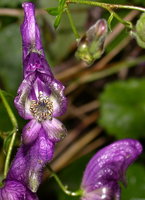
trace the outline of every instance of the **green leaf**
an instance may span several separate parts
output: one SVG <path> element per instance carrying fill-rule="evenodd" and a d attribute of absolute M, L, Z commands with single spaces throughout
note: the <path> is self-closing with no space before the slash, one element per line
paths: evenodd
<path fill-rule="evenodd" d="M 108 133 L 117 137 L 118 139 L 126 137 L 130 137 L 134 138 L 145 137 L 145 79 L 139 80 L 135 79 L 131 79 L 131 80 L 124 81 L 120 81 L 109 84 L 105 89 L 105 90 L 100 97 L 100 108 L 101 116 L 99 121 L 100 125 L 104 127 L 106 129 Z"/>
<path fill-rule="evenodd" d="M 136 163 L 129 167 L 129 168 L 127 172 L 127 186 L 126 188 L 122 187 L 122 192 L 121 199 L 124 200 L 144 200 L 145 198 L 145 167 L 143 165 Z"/>
<path fill-rule="evenodd" d="M 59 14 L 59 10 L 56 6 L 55 8 L 47 8 L 46 10 L 49 14 L 53 16 L 57 16 Z"/>
<path fill-rule="evenodd" d="M 4 87 L 7 91 L 11 93 L 11 92 L 15 93 L 22 77 L 21 77 L 22 72 L 21 53 L 22 55 L 21 44 L 21 38 L 20 34 L 19 25 L 17 24 L 12 24 L 7 26 L 0 31 L 0 47 L 1 45 L 0 52 L 0 78 Z"/>

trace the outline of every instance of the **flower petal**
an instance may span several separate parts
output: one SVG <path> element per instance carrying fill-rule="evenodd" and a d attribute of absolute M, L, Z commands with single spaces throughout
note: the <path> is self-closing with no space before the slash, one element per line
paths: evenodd
<path fill-rule="evenodd" d="M 66 136 L 67 132 L 67 131 L 63 124 L 58 120 L 54 118 L 51 120 L 47 120 L 42 123 L 42 125 L 47 134 L 49 139 L 54 142 L 58 142 L 64 138 Z"/>
<path fill-rule="evenodd" d="M 5 184 L 3 188 L 0 188 L 0 200 L 38 200 L 38 198 L 35 193 L 33 193 L 22 184 L 20 182 L 16 181 L 6 180 Z"/>
<path fill-rule="evenodd" d="M 111 188 L 114 192 L 114 188 L 117 187 L 118 183 L 116 182 L 124 180 L 126 170 L 130 164 L 132 164 L 135 160 L 141 153 L 142 151 L 142 147 L 140 143 L 136 140 L 130 139 L 125 139 L 116 142 L 106 147 L 101 150 L 91 159 L 86 168 L 84 174 L 81 186 L 83 190 L 84 190 L 86 194 L 97 190 L 103 187 Z M 118 196 L 117 198 L 119 199 L 119 195 L 118 193 L 119 189 L 118 188 L 115 195 Z"/>
<path fill-rule="evenodd" d="M 50 96 L 50 99 L 53 103 L 53 109 L 54 107 L 53 115 L 54 117 L 58 117 L 62 115 L 66 112 L 67 106 L 67 100 L 65 96 L 64 95 L 64 91 L 65 87 L 62 84 L 62 83 L 57 80 L 54 79 L 51 84 L 50 86 L 52 93 Z"/>
<path fill-rule="evenodd" d="M 34 119 L 35 120 L 32 120 L 28 123 L 27 123 L 23 129 L 22 134 L 22 142 L 27 145 L 33 142 L 34 142 L 38 135 L 41 128 L 41 124 L 39 123 Z"/>

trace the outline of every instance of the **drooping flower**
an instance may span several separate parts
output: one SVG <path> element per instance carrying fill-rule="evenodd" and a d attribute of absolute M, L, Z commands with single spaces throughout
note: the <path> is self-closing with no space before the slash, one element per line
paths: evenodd
<path fill-rule="evenodd" d="M 7 180 L 2 188 L 0 188 L 0 200 L 38 200 L 38 198 L 36 194 L 32 192 L 24 185 L 20 182 L 19 181 L 11 180 Z"/>
<path fill-rule="evenodd" d="M 37 138 L 38 134 L 42 128 L 46 131 L 50 140 L 54 142 L 57 142 L 63 138 L 66 134 L 66 130 L 62 123 L 55 118 L 62 115 L 66 111 L 67 103 L 66 97 L 64 95 L 64 86 L 59 81 L 55 79 L 45 58 L 40 37 L 40 33 L 35 17 L 35 12 L 34 5 L 29 2 L 24 2 L 23 6 L 25 14 L 23 24 L 21 25 L 21 29 L 23 48 L 23 65 L 24 79 L 18 90 L 18 95 L 15 99 L 14 103 L 21 117 L 25 119 L 30 119 L 31 121 L 25 126 L 23 130 L 22 139 L 23 143 L 28 144 L 32 142 Z"/>
<path fill-rule="evenodd" d="M 42 129 L 41 131 L 40 129 L 39 137 L 34 141 L 32 145 L 28 145 L 22 144 L 18 151 L 10 169 L 7 178 L 7 180 L 15 180 L 19 181 L 27 186 L 32 192 L 36 192 L 42 180 L 42 177 L 43 169 L 48 162 L 50 162 L 53 156 L 54 150 L 54 143 L 50 141 L 45 131 Z"/>
<path fill-rule="evenodd" d="M 97 153 L 95 155 L 89 162 L 85 170 L 81 185 L 81 187 L 84 192 L 82 197 L 81 200 L 110 200 L 114 199 L 116 200 L 120 200 L 120 187 L 118 183 L 118 181 L 123 181 L 121 182 L 126 183 L 125 176 L 126 171 L 129 165 L 131 165 L 141 153 L 142 151 L 142 147 L 140 143 L 136 140 L 130 139 L 125 139 L 118 141 L 104 148 Z"/>

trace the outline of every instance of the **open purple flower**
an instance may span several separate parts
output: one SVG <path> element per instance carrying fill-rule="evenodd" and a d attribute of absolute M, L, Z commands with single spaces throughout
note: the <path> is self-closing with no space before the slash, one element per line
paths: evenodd
<path fill-rule="evenodd" d="M 25 119 L 32 119 L 25 127 L 23 131 L 22 138 L 24 143 L 28 144 L 32 142 L 37 138 L 39 131 L 43 128 L 46 132 L 50 140 L 54 142 L 58 142 L 60 140 L 66 135 L 66 130 L 61 122 L 55 118 L 62 115 L 66 111 L 67 103 L 66 97 L 64 95 L 64 87 L 59 81 L 55 79 L 45 58 L 40 37 L 40 34 L 38 26 L 36 22 L 35 15 L 34 5 L 28 1 L 23 4 L 25 15 L 23 24 L 21 26 L 22 39 L 23 45 L 23 65 L 24 79 L 18 90 L 18 95 L 15 99 L 15 105 L 18 110 L 19 114 Z"/>
<path fill-rule="evenodd" d="M 118 181 L 122 181 L 123 183 L 127 182 L 125 180 L 125 173 L 129 165 L 132 164 L 141 153 L 142 151 L 142 147 L 140 143 L 136 140 L 130 139 L 125 139 L 118 141 L 104 148 L 97 153 L 95 155 L 90 161 L 87 166 L 85 170 L 81 185 L 81 187 L 84 192 L 82 199 L 83 200 L 102 200 L 100 199 L 109 200 L 113 200 L 111 199 L 119 200 L 120 198 L 120 187 L 118 183 Z"/>
<path fill-rule="evenodd" d="M 35 193 L 31 192 L 27 187 L 20 182 L 18 181 L 11 180 L 7 180 L 5 183 L 5 185 L 1 188 L 0 189 L 0 200 L 38 200 L 38 198 Z"/>

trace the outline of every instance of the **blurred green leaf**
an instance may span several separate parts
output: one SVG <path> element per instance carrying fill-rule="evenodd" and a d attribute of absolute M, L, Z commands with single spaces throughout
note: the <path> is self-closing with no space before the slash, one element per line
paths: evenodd
<path fill-rule="evenodd" d="M 23 0 L 19 0 L 15 1 L 11 0 L 0 0 L 0 5 L 1 7 L 5 6 L 12 7 L 16 7 L 16 6 L 21 4 L 25 1 Z M 35 3 L 35 0 L 28 0 L 26 1 L 30 2 L 28 1 L 33 2 Z"/>
<path fill-rule="evenodd" d="M 142 165 L 136 163 L 129 167 L 129 168 L 127 172 L 127 179 L 128 183 L 126 188 L 122 187 L 122 194 L 121 199 L 124 200 L 145 200 L 145 167 Z"/>
<path fill-rule="evenodd" d="M 59 13 L 59 11 L 57 7 L 53 8 L 47 8 L 46 10 L 50 15 L 57 16 Z"/>
<path fill-rule="evenodd" d="M 20 81 L 22 74 L 21 60 L 22 56 L 21 45 L 21 38 L 20 34 L 19 25 L 17 24 L 11 24 L 0 31 L 0 47 L 1 45 L 0 52 L 0 77 L 4 86 L 7 91 L 11 92 L 15 92 L 20 82 Z"/>
<path fill-rule="evenodd" d="M 113 82 L 115 83 L 108 84 L 103 93 L 101 94 L 100 99 L 100 108 L 101 116 L 99 121 L 100 125 L 104 127 L 107 131 L 109 134 L 113 135 L 118 138 L 130 137 L 134 138 L 145 137 L 145 79 L 140 80 L 134 79 L 130 79 L 132 80 Z"/>

